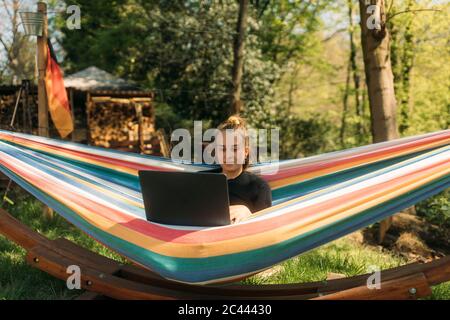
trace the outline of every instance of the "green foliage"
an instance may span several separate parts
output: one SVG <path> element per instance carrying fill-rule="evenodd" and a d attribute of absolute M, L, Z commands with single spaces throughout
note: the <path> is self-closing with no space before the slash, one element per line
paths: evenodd
<path fill-rule="evenodd" d="M 174 127 L 182 120 L 210 120 L 213 127 L 227 116 L 231 87 L 232 47 L 237 18 L 237 3 L 233 1 L 216 2 L 186 1 L 173 2 L 128 0 L 116 1 L 110 9 L 105 8 L 103 3 L 84 0 L 67 1 L 67 3 L 80 5 L 82 10 L 82 30 L 69 31 L 60 23 L 63 34 L 62 44 L 66 52 L 65 66 L 68 70 L 75 71 L 94 64 L 120 76 L 134 80 L 143 86 L 155 91 L 159 106 L 166 106 L 160 114 L 168 116 L 168 111 L 179 118 L 168 117 L 176 122 L 170 126 Z M 242 90 L 246 113 L 251 118 L 259 118 L 258 113 L 276 107 L 272 102 L 275 94 L 274 85 L 290 67 L 288 62 L 301 58 L 305 59 L 316 51 L 320 41 L 314 33 L 320 26 L 319 14 L 326 6 L 327 0 L 319 5 L 297 1 L 269 2 L 264 8 L 254 4 L 250 8 L 246 41 L 245 62 Z M 169 128 L 167 120 L 162 119 L 165 128 Z"/>
<path fill-rule="evenodd" d="M 62 26 L 63 37 L 62 44 L 67 54 L 65 62 L 67 69 L 75 71 L 94 64 L 120 76 L 131 79 L 154 91 L 159 102 L 169 105 L 179 117 L 189 120 L 211 119 L 215 125 L 222 121 L 227 115 L 231 88 L 232 47 L 237 15 L 237 2 L 214 2 L 209 5 L 198 1 L 179 1 L 175 2 L 130 0 L 116 1 L 113 5 L 85 0 L 67 2 L 80 5 L 83 15 L 81 30 L 71 31 Z M 259 51 L 257 38 L 251 31 L 259 26 L 251 10 L 249 20 L 249 32 L 246 42 L 246 65 L 243 86 L 243 98 L 246 104 L 262 104 L 275 73 L 271 62 L 263 60 Z"/>
<path fill-rule="evenodd" d="M 446 189 L 445 191 L 435 196 L 421 202 L 416 206 L 417 213 L 422 216 L 428 221 L 441 227 L 444 232 L 445 229 L 450 230 L 450 189 Z"/>
<path fill-rule="evenodd" d="M 261 42 L 261 50 L 265 58 L 275 63 L 281 68 L 285 68 L 290 61 L 294 61 L 305 58 L 305 55 L 310 55 L 310 52 L 316 49 L 317 43 L 317 37 L 315 37 L 315 33 L 321 26 L 319 15 L 330 3 L 327 1 L 317 2 L 281 0 L 272 2 L 260 15 L 260 27 L 257 34 Z"/>
<path fill-rule="evenodd" d="M 330 139 L 333 126 L 326 117 L 317 113 L 312 115 L 308 118 L 302 118 L 297 115 L 290 113 L 288 109 L 282 105 L 277 105 L 272 112 L 269 110 L 257 110 L 250 107 L 245 110 L 243 115 L 249 119 L 249 124 L 256 128 L 265 128 L 269 129 L 274 128 L 279 128 L 280 154 L 280 159 L 293 159 L 321 153 L 330 149 Z"/>
<path fill-rule="evenodd" d="M 424 218 L 424 220 L 436 226 L 433 230 L 437 239 L 444 239 L 450 239 L 450 188 L 447 188 L 446 190 L 436 195 L 417 204 L 416 208 L 418 215 Z M 442 240 L 438 242 L 441 244 Z"/>
<path fill-rule="evenodd" d="M 425 299 L 423 300 L 449 300 L 450 298 L 450 282 L 446 282 L 433 287 L 432 288 L 432 293 L 430 297 L 428 297 Z"/>
<path fill-rule="evenodd" d="M 391 50 L 396 94 L 398 106 L 400 130 L 403 136 L 446 129 L 450 127 L 450 118 L 449 93 L 450 79 L 448 75 L 450 70 L 447 62 L 450 58 L 450 50 L 448 44 L 448 33 L 443 31 L 448 29 L 448 23 L 450 16 L 450 3 L 446 2 L 439 3 L 429 0 L 415 1 L 409 0 L 397 1 L 391 10 L 391 15 L 405 11 L 410 11 L 393 16 L 389 24 L 393 35 Z M 434 11 L 413 11 L 422 9 L 433 9 Z"/>
<path fill-rule="evenodd" d="M 161 128 L 165 130 L 165 132 L 171 132 L 177 128 L 189 128 L 193 125 L 182 118 L 177 114 L 175 112 L 171 106 L 166 103 L 159 102 L 155 104 L 155 124 L 157 128 Z"/>

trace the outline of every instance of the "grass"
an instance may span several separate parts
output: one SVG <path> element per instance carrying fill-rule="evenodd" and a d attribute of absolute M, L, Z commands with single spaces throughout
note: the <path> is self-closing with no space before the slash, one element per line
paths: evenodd
<path fill-rule="evenodd" d="M 380 252 L 372 248 L 367 247 L 357 243 L 347 238 L 342 238 L 297 257 L 284 262 L 281 266 L 280 271 L 266 278 L 257 275 L 247 280 L 250 283 L 260 284 L 267 283 L 288 283 L 318 281 L 326 280 L 328 273 L 335 273 L 347 276 L 353 276 L 370 272 L 369 267 L 372 266 L 382 269 L 390 268 L 399 266 L 407 262 L 402 259 L 389 254 Z"/>
<path fill-rule="evenodd" d="M 278 271 L 267 277 L 257 275 L 243 281 L 248 284 L 265 284 L 290 283 L 320 281 L 326 280 L 328 274 L 333 273 L 341 274 L 348 277 L 372 272 L 371 266 L 377 267 L 382 270 L 403 265 L 408 262 L 405 259 L 386 252 L 382 252 L 372 247 L 357 243 L 349 238 L 342 238 L 304 254 L 286 261 L 279 266 Z M 432 288 L 432 295 L 426 299 L 439 300 L 450 300 L 450 281 L 439 285 Z"/>
<path fill-rule="evenodd" d="M 370 266 L 376 266 L 383 269 L 399 266 L 406 263 L 405 259 L 386 252 L 382 252 L 376 248 L 361 244 L 348 238 L 343 238 L 294 258 L 290 259 L 272 269 L 272 273 L 267 272 L 247 279 L 243 283 L 252 284 L 287 283 L 317 281 L 326 280 L 328 273 L 337 273 L 350 276 L 367 273 Z M 67 289 L 65 283 L 27 265 L 25 261 L 25 251 L 0 235 L 0 299 L 73 299 L 83 291 Z M 68 223 L 57 215 L 51 219 L 45 219 L 42 214 L 43 208 L 42 204 L 30 196 L 17 189 L 13 189 L 8 195 L 16 204 L 4 204 L 3 208 L 20 220 L 39 232 L 52 239 L 64 237 L 80 245 L 105 256 L 124 262 L 118 255 L 96 242 Z M 428 299 L 450 299 L 450 282 L 433 287 L 433 295 Z"/>
<path fill-rule="evenodd" d="M 39 270 L 33 268 L 28 265 L 25 260 L 25 256 L 26 252 L 21 248 L 0 235 L 0 299 L 71 299 L 81 294 L 84 291 L 67 289 L 65 282 L 54 278 Z M 14 205 L 9 204 L 5 204 L 1 207 L 7 211 L 30 227 L 51 239 L 63 237 L 91 250 L 103 255 L 118 260 L 122 260 L 119 256 L 95 241 L 67 222 L 62 218 L 56 214 L 50 219 L 43 218 L 43 205 L 33 197 L 28 195 L 17 189 L 14 189 L 8 193 L 8 197 L 14 201 Z"/>

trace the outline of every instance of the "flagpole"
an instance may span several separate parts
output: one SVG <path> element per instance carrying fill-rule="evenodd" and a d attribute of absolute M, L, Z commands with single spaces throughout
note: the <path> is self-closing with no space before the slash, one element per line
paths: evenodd
<path fill-rule="evenodd" d="M 47 47 L 48 27 L 47 6 L 46 2 L 41 1 L 37 3 L 37 11 L 44 14 L 43 31 L 42 36 L 37 36 L 37 52 L 38 74 L 38 135 L 40 136 L 49 137 L 49 130 L 48 107 L 45 86 L 45 79 L 47 60 Z"/>

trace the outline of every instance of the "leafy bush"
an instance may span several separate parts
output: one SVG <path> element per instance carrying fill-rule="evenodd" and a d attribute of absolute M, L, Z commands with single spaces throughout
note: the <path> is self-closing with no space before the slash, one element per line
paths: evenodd
<path fill-rule="evenodd" d="M 416 206 L 417 213 L 431 223 L 432 223 L 447 229 L 450 229 L 450 188 L 447 188 L 445 191 L 435 196 L 421 202 Z"/>

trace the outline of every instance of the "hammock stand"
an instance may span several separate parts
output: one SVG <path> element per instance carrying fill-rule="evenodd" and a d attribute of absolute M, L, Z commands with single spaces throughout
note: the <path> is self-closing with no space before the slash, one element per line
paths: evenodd
<path fill-rule="evenodd" d="M 296 299 L 311 299 L 413 299 L 422 298 L 431 295 L 430 287 L 450 280 L 450 257 L 446 257 L 424 264 L 416 263 L 381 271 L 381 289 L 367 289 L 367 280 L 370 275 L 362 275 L 327 281 L 292 284 L 253 285 L 229 284 L 207 286 L 184 284 L 165 279 L 150 270 L 134 265 L 125 265 L 85 249 L 63 238 L 51 240 L 34 231 L 0 208 L 0 234 L 27 250 L 26 260 L 30 265 L 64 281 L 69 277 L 66 271 L 69 265 L 78 265 L 81 270 L 81 288 L 87 291 L 77 299 L 137 299 L 141 300 L 204 299 L 279 299 L 287 300 Z"/>

